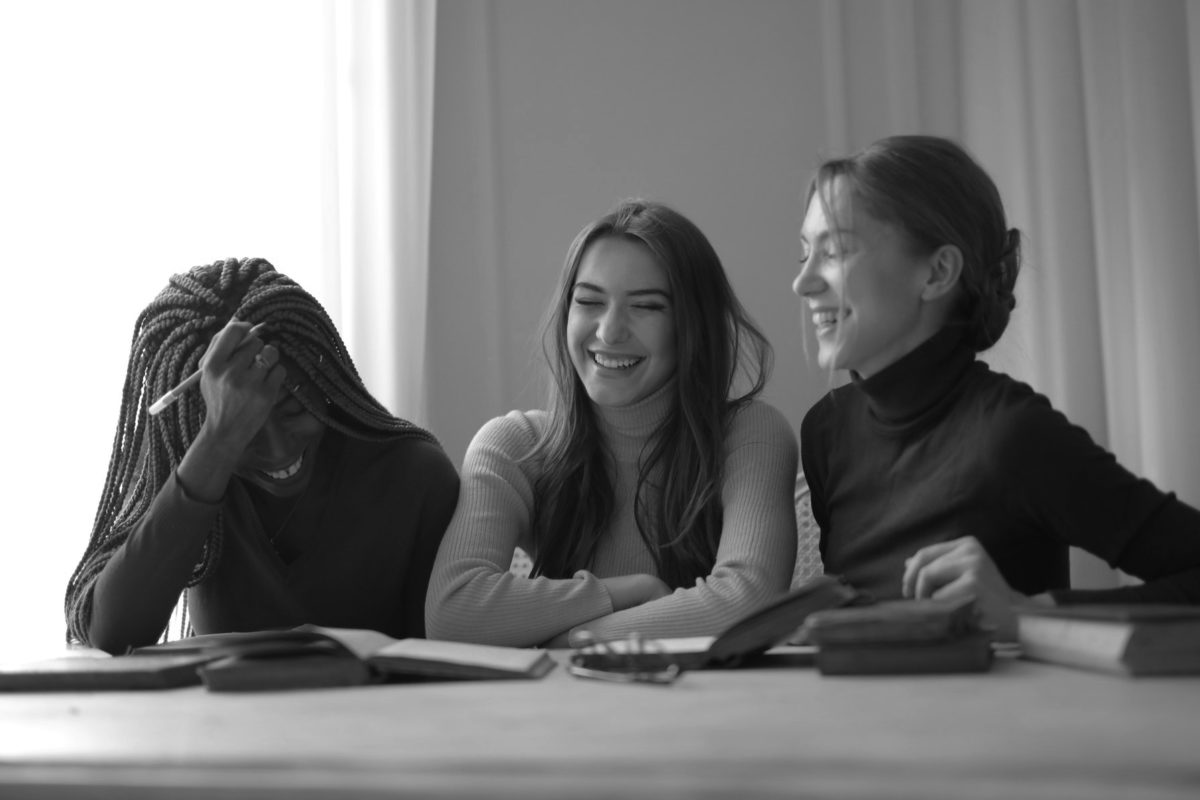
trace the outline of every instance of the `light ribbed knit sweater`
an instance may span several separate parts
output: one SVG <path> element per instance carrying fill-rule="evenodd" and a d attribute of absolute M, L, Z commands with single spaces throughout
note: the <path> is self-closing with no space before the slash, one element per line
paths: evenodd
<path fill-rule="evenodd" d="M 713 573 L 658 600 L 614 613 L 609 593 L 598 578 L 654 571 L 654 562 L 637 529 L 632 510 L 638 458 L 650 435 L 668 412 L 674 391 L 670 384 L 641 402 L 625 408 L 597 408 L 606 442 L 615 461 L 614 494 L 617 504 L 590 571 L 581 570 L 569 579 L 519 577 L 508 572 L 515 546 L 532 553 L 531 532 L 538 464 L 520 458 L 529 451 L 548 421 L 545 411 L 512 412 L 489 421 L 474 437 L 464 459 L 458 504 L 435 561 L 425 606 L 428 637 L 513 646 L 538 646 L 565 632 L 583 629 L 605 639 L 636 633 L 649 637 L 714 635 L 788 587 L 796 553 L 796 527 L 792 496 L 798 457 L 795 435 L 781 413 L 757 400 L 737 414 L 726 437 L 722 492 L 723 528 Z"/>

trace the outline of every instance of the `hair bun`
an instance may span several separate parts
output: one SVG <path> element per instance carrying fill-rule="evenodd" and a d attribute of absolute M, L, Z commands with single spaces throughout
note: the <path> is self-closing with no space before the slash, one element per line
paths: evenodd
<path fill-rule="evenodd" d="M 1014 289 L 1020 266 L 1021 254 L 1021 234 L 1017 228 L 1009 228 L 1005 235 L 1005 244 L 996 266 L 996 279 L 994 287 L 994 293 L 1007 307 L 1011 311 L 1015 306 Z"/>

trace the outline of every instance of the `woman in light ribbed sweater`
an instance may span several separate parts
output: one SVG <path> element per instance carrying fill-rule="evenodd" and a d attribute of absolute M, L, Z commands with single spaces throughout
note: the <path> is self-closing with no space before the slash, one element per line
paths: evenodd
<path fill-rule="evenodd" d="M 543 340 L 553 381 L 548 409 L 510 413 L 487 422 L 470 444 L 463 463 L 459 502 L 435 563 L 425 607 L 428 637 L 518 646 L 567 644 L 581 630 L 601 638 L 715 635 L 737 619 L 787 589 L 795 558 L 796 532 L 791 492 L 798 458 L 795 436 L 780 412 L 756 399 L 767 379 L 772 349 L 734 296 L 716 252 L 692 222 L 666 206 L 631 199 L 582 230 L 571 245 Z M 530 577 L 515 576 L 508 569 L 516 546 L 528 551 L 534 563 Z"/>

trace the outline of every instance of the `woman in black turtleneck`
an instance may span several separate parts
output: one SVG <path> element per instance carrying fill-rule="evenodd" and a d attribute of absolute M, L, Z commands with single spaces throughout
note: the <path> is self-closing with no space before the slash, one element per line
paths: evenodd
<path fill-rule="evenodd" d="M 1007 637 L 1015 631 L 1011 603 L 1148 602 L 1200 603 L 1200 512 L 1131 473 L 1028 386 L 993 370 L 974 356 L 997 342 L 1008 322 L 1020 260 L 1018 231 L 1008 228 L 997 188 L 982 168 L 954 142 L 926 135 L 884 138 L 852 157 L 825 162 L 815 175 L 801 232 L 802 268 L 793 286 L 811 311 L 822 367 L 849 370 L 852 382 L 827 394 L 803 419 L 800 454 L 821 536 L 824 567 L 878 598 L 977 595 L 986 617 Z M 1144 580 L 1142 585 L 1091 591 L 1070 591 L 1067 546 L 1075 545 Z"/>

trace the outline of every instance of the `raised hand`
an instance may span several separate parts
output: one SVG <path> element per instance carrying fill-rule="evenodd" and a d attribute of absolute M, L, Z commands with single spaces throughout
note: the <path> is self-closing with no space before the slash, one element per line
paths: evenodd
<path fill-rule="evenodd" d="M 287 372 L 280 363 L 278 350 L 251 333 L 251 324 L 232 320 L 215 336 L 201 362 L 200 389 L 205 401 L 206 415 L 201 430 L 177 469 L 177 476 L 185 491 L 196 499 L 214 503 L 220 499 L 247 447 L 267 420 L 276 402 Z"/>
<path fill-rule="evenodd" d="M 251 324 L 232 320 L 214 338 L 201 362 L 202 373 L 200 388 L 206 404 L 204 427 L 221 447 L 233 453 L 236 460 L 263 425 L 275 404 L 287 372 L 279 362 L 279 352 L 273 345 L 265 344 L 251 329 Z"/>

